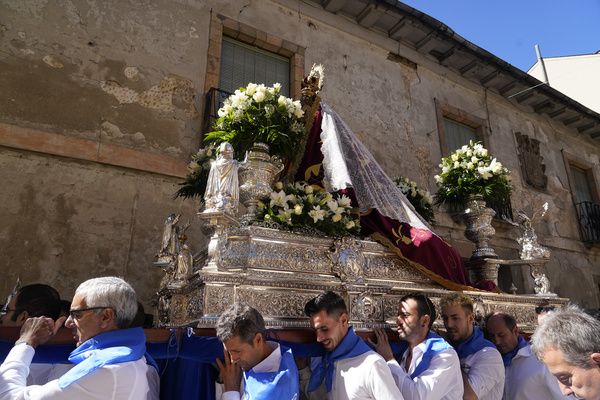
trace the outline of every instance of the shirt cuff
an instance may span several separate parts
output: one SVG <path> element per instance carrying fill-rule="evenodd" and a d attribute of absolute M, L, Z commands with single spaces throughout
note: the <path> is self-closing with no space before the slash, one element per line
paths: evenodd
<path fill-rule="evenodd" d="M 35 349 L 29 345 L 25 343 L 19 343 L 13 347 L 9 353 L 4 361 L 5 362 L 17 361 L 25 364 L 30 365 L 32 360 L 35 353 Z"/>
<path fill-rule="evenodd" d="M 240 393 L 236 391 L 226 391 L 228 392 L 224 392 L 221 397 L 221 400 L 240 400 Z"/>

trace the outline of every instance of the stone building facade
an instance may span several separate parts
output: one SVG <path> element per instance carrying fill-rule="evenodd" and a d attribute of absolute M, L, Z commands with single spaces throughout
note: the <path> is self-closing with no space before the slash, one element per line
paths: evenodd
<path fill-rule="evenodd" d="M 0 265 L 4 273 L 0 293 L 6 293 L 19 275 L 24 283 L 39 281 L 54 284 L 65 298 L 71 296 L 77 283 L 92 276 L 116 274 L 132 282 L 145 306 L 150 307 L 162 273 L 150 267 L 159 246 L 164 219 L 170 211 L 183 214 L 182 219 L 193 219 L 198 205 L 193 200 L 172 200 L 191 154 L 198 149 L 207 112 L 206 93 L 222 84 L 223 41 L 232 41 L 247 49 L 288 62 L 290 95 L 298 96 L 300 79 L 313 63 L 323 63 L 327 74 L 322 98 L 341 115 L 391 176 L 405 175 L 433 193 L 439 159 L 449 151 L 452 133 L 446 121 L 468 127 L 513 174 L 512 210 L 519 210 L 549 202 L 549 215 L 536 225 L 540 242 L 553 252 L 547 271 L 557 293 L 587 307 L 600 306 L 600 246 L 583 235 L 576 203 L 581 203 L 579 181 L 589 188 L 585 203 L 600 204 L 597 178 L 600 173 L 600 116 L 549 87 L 537 86 L 540 82 L 457 35 L 440 22 L 396 1 L 338 0 L 268 0 L 241 2 L 230 0 L 75 1 L 10 0 L 0 3 L 0 177 L 2 183 L 0 217 Z M 473 246 L 463 237 L 464 225 L 451 213 L 438 209 L 435 230 L 468 258 Z M 497 220 L 493 247 L 502 258 L 518 258 L 515 227 Z M 505 289 L 513 282 L 521 293 L 531 293 L 532 283 L 526 270 L 501 270 L 501 283 Z M 188 234 L 193 249 L 198 252 L 207 242 L 196 225 Z"/>

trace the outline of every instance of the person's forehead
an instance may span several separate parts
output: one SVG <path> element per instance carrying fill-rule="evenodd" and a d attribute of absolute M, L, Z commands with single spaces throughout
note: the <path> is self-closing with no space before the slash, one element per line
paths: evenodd
<path fill-rule="evenodd" d="M 250 345 L 244 341 L 238 336 L 232 336 L 232 337 L 224 341 L 224 345 L 228 351 L 238 350 L 238 351 L 243 349 L 248 346 Z"/>
<path fill-rule="evenodd" d="M 411 313 L 418 311 L 418 304 L 416 300 L 412 299 L 406 299 L 400 303 L 399 308 L 401 311 Z"/>
<path fill-rule="evenodd" d="M 464 309 L 459 303 L 452 303 L 446 305 L 442 307 L 442 315 L 451 316 L 461 316 L 466 315 L 466 311 Z"/>
<path fill-rule="evenodd" d="M 327 327 L 337 322 L 337 318 L 328 314 L 325 310 L 321 310 L 321 311 L 315 314 L 311 317 L 311 323 L 315 329 L 316 328 L 317 328 L 325 326 Z"/>
<path fill-rule="evenodd" d="M 82 308 L 86 307 L 86 303 L 85 300 L 81 294 L 77 293 L 76 293 L 73 298 L 71 304 L 71 309 L 75 309 Z"/>

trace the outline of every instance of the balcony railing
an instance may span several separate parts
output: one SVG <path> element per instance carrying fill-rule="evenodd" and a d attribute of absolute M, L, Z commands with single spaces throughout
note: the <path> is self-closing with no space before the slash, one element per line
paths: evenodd
<path fill-rule="evenodd" d="M 211 88 L 206 95 L 205 109 L 203 125 L 203 133 L 211 131 L 213 125 L 218 117 L 217 111 L 222 107 L 224 101 L 231 93 L 225 91 L 217 88 Z"/>
<path fill-rule="evenodd" d="M 585 201 L 575 204 L 579 220 L 579 223 L 582 235 L 582 241 L 589 243 L 600 243 L 600 204 Z"/>

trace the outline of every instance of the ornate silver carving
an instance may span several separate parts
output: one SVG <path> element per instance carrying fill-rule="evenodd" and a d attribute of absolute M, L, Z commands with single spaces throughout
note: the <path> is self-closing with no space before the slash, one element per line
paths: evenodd
<path fill-rule="evenodd" d="M 219 150 L 219 154 L 216 160 L 212 162 L 204 195 L 205 207 L 205 212 L 217 212 L 222 211 L 233 215 L 237 214 L 240 195 L 240 188 L 238 174 L 239 162 L 233 158 L 234 154 L 233 146 L 229 142 L 220 143 Z"/>
<path fill-rule="evenodd" d="M 467 202 L 467 207 L 463 215 L 466 224 L 465 237 L 475 243 L 476 247 L 471 256 L 471 259 L 493 258 L 497 258 L 497 255 L 489 245 L 490 238 L 495 234 L 495 230 L 490 223 L 496 212 L 490 208 L 486 207 L 486 204 L 481 195 L 472 195 Z"/>
<path fill-rule="evenodd" d="M 383 311 L 382 300 L 380 296 L 376 297 L 371 290 L 367 290 L 354 297 L 352 295 L 351 312 L 351 321 L 356 321 L 365 323 L 374 322 L 381 322 L 383 319 Z"/>
<path fill-rule="evenodd" d="M 246 158 L 240 169 L 240 196 L 241 200 L 247 209 L 247 213 L 241 218 L 245 223 L 249 223 L 255 220 L 258 201 L 262 198 L 269 196 L 272 190 L 272 186 L 276 175 L 283 170 L 283 163 L 278 159 L 274 158 L 269 155 L 269 146 L 263 143 L 255 143 L 251 150 L 247 154 Z"/>
<path fill-rule="evenodd" d="M 340 279 L 344 283 L 356 283 L 360 284 L 364 283 L 364 271 L 365 259 L 361 249 L 361 242 L 350 237 L 342 237 L 344 238 L 334 240 L 331 250 L 328 256 L 332 263 L 332 273 Z"/>

